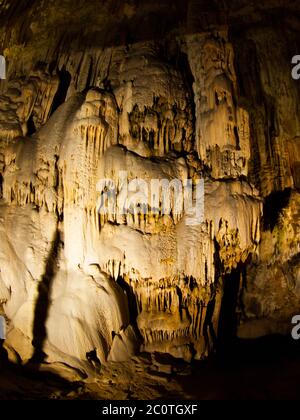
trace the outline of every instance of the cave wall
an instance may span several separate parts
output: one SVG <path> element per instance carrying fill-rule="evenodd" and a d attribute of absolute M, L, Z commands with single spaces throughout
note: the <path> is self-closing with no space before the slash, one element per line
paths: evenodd
<path fill-rule="evenodd" d="M 8 63 L 7 79 L 1 82 L 0 119 L 0 172 L 1 190 L 0 213 L 0 298 L 9 322 L 7 345 L 11 353 L 17 352 L 24 361 L 33 357 L 77 365 L 84 362 L 95 349 L 98 361 L 124 360 L 138 350 L 167 352 L 187 360 L 203 358 L 217 346 L 218 338 L 231 329 L 226 322 L 236 326 L 230 334 L 250 337 L 279 332 L 288 332 L 291 317 L 299 308 L 299 153 L 299 84 L 291 78 L 291 57 L 297 53 L 299 8 L 293 1 L 283 14 L 276 1 L 272 6 L 263 1 L 257 9 L 246 9 L 243 1 L 218 4 L 202 1 L 178 2 L 80 2 L 7 2 L 0 15 L 2 49 Z M 97 182 L 105 177 L 117 181 L 119 171 L 126 171 L 130 179 L 204 179 L 204 219 L 201 224 L 190 225 L 185 211 L 168 215 L 134 214 L 120 215 L 116 213 L 99 214 Z M 226 317 L 227 291 L 234 290 L 235 301 Z"/>

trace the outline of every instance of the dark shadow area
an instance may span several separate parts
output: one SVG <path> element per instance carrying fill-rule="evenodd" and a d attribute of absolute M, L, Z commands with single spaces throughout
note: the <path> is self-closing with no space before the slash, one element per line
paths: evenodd
<path fill-rule="evenodd" d="M 213 322 L 213 316 L 215 308 L 215 300 L 212 300 L 208 302 L 206 314 L 203 325 L 203 335 L 206 343 L 212 342 L 213 347 L 214 349 L 217 344 L 217 338 L 216 333 L 214 329 Z"/>
<path fill-rule="evenodd" d="M 71 76 L 69 72 L 65 70 L 64 66 L 60 71 L 57 72 L 59 77 L 59 85 L 56 93 L 53 99 L 53 101 L 51 109 L 50 116 L 54 113 L 59 106 L 64 103 L 66 98 L 67 94 L 71 81 Z"/>
<path fill-rule="evenodd" d="M 136 319 L 138 315 L 138 310 L 136 298 L 134 293 L 132 289 L 128 283 L 126 282 L 122 276 L 118 276 L 117 280 L 117 284 L 126 292 L 128 303 L 130 319 L 130 323 L 136 323 Z"/>
<path fill-rule="evenodd" d="M 7 2 L 5 3 L 5 7 L 3 7 L 3 3 L 1 4 L 0 13 L 0 19 L 13 19 L 16 15 L 20 15 L 24 14 L 30 10 L 33 6 L 37 4 L 38 0 L 24 0 L 20 2 L 21 1 L 13 0 L 15 1 Z"/>
<path fill-rule="evenodd" d="M 38 287 L 38 295 L 35 307 L 33 329 L 33 338 L 32 343 L 34 348 L 34 352 L 30 362 L 40 363 L 44 361 L 45 355 L 43 351 L 43 347 L 47 336 L 46 325 L 51 296 L 51 290 L 54 276 L 55 276 L 60 240 L 60 233 L 57 228 L 51 247 L 45 269 L 45 273 Z"/>
<path fill-rule="evenodd" d="M 0 340 L 0 400 L 17 400 L 24 399 L 28 400 L 35 399 L 46 399 L 52 397 L 56 394 L 63 398 L 67 396 L 70 391 L 75 391 L 81 386 L 81 382 L 76 381 L 70 382 L 59 375 L 46 369 L 41 371 L 33 368 L 28 365 L 22 365 L 20 362 L 16 363 L 9 362 L 7 350 L 4 347 L 4 340 Z"/>
<path fill-rule="evenodd" d="M 6 361 L 7 359 L 7 352 L 3 346 L 4 346 L 4 340 L 0 339 L 0 364 L 2 360 L 3 361 Z"/>
<path fill-rule="evenodd" d="M 45 370 L 41 371 L 33 368 L 28 365 L 15 364 L 9 361 L 7 355 L 7 351 L 2 348 L 0 360 L 0 400 L 35 400 L 53 398 L 54 395 L 60 398 L 67 398 L 68 394 L 73 391 L 75 391 L 83 384 L 80 382 L 70 382 L 59 375 L 53 372 Z"/>
<path fill-rule="evenodd" d="M 265 230 L 273 230 L 279 219 L 279 217 L 283 209 L 288 205 L 291 194 L 291 189 L 288 188 L 282 191 L 273 192 L 265 198 L 263 210 L 263 225 Z"/>
<path fill-rule="evenodd" d="M 68 52 L 71 48 L 75 51 L 80 51 L 95 46 L 101 48 L 127 46 L 134 43 L 152 40 L 160 40 L 170 34 L 177 36 L 182 36 L 210 30 L 216 25 L 225 25 L 234 26 L 237 30 L 251 26 L 289 26 L 289 19 L 299 19 L 300 12 L 295 6 L 288 3 L 269 6 L 270 0 L 261 0 L 260 7 L 263 11 L 256 13 L 251 8 L 246 20 L 240 12 L 248 6 L 247 0 L 235 2 L 228 0 L 221 1 L 203 0 L 166 0 L 162 1 L 154 0 L 150 2 L 145 0 L 133 2 L 133 13 L 127 14 L 120 3 L 107 1 L 102 10 L 104 15 L 103 24 L 99 25 L 97 9 L 95 1 L 86 0 L 84 9 L 87 13 L 79 14 L 82 8 L 75 2 L 60 1 L 59 6 L 60 12 L 51 20 L 41 19 L 41 29 L 47 28 L 56 40 L 57 47 Z M 30 24 L 34 14 L 38 20 L 41 15 L 36 12 L 39 8 L 40 0 L 25 0 L 21 2 L 17 0 L 10 0 L 5 8 L 0 9 L 0 21 L 3 26 L 14 21 L 19 23 L 18 16 L 22 19 L 22 30 L 16 41 L 20 45 L 33 36 Z M 64 20 L 60 19 L 60 14 L 66 12 L 66 3 L 68 7 L 68 14 Z M 44 9 L 46 14 L 50 12 L 46 5 Z M 85 30 L 90 26 L 89 31 Z"/>
<path fill-rule="evenodd" d="M 33 114 L 31 114 L 27 122 L 27 133 L 29 136 L 34 134 L 36 131 L 36 129 L 35 124 L 33 118 Z"/>
<path fill-rule="evenodd" d="M 299 399 L 300 367 L 300 340 L 296 341 L 288 336 L 273 335 L 255 339 L 234 339 L 228 347 L 226 357 L 213 356 L 204 361 L 194 361 L 191 367 L 191 374 L 182 378 L 182 388 L 193 399 L 247 400 L 252 399 L 258 400 Z"/>
<path fill-rule="evenodd" d="M 137 300 L 132 288 L 131 287 L 124 279 L 122 276 L 118 276 L 117 280 L 117 284 L 125 291 L 127 298 L 129 314 L 129 321 L 130 323 L 133 327 L 140 341 L 143 341 L 143 339 L 138 328 L 137 321 L 137 317 L 139 312 Z"/>
<path fill-rule="evenodd" d="M 227 352 L 227 347 L 229 347 L 236 336 L 237 326 L 238 321 L 237 314 L 241 270 L 239 266 L 235 269 L 233 269 L 231 273 L 224 275 L 223 280 L 224 288 L 219 320 L 218 327 L 218 351 Z"/>
<path fill-rule="evenodd" d="M 86 353 L 86 358 L 89 363 L 93 366 L 95 370 L 95 374 L 100 374 L 101 370 L 101 363 L 97 355 L 97 353 L 96 349 L 94 349 Z"/>

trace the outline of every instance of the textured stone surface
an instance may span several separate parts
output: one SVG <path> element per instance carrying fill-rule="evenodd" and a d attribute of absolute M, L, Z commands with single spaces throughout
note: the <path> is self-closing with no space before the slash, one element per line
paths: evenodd
<path fill-rule="evenodd" d="M 296 52 L 293 46 L 299 37 L 299 6 L 292 2 L 283 16 L 277 2 L 262 2 L 256 9 L 244 1 L 226 2 L 222 6 L 202 1 L 152 3 L 136 2 L 76 2 L 54 1 L 1 2 L 1 18 L 5 23 L 0 32 L 3 51 L 9 64 L 7 80 L 1 82 L 0 113 L 0 298 L 9 321 L 8 345 L 25 361 L 33 356 L 86 369 L 108 361 L 124 361 L 139 350 L 167 352 L 187 360 L 202 358 L 215 348 L 217 340 L 238 324 L 238 335 L 246 337 L 289 331 L 291 317 L 299 308 L 299 210 L 300 158 L 299 85 L 291 77 L 291 58 Z M 187 225 L 185 211 L 167 216 L 97 214 L 97 182 L 103 178 L 117 179 L 119 171 L 127 171 L 130 179 L 205 179 L 204 223 L 194 226 Z M 227 283 L 235 285 L 230 300 L 233 306 L 232 315 L 227 306 Z M 265 25 L 274 15 L 279 21 L 273 27 Z"/>

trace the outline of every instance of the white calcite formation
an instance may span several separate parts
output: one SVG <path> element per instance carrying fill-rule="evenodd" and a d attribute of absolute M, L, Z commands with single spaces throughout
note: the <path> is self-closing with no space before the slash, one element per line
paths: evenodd
<path fill-rule="evenodd" d="M 37 51 L 29 62 L 10 40 L 6 49 L 12 65 L 1 89 L 0 108 L 0 298 L 9 322 L 7 345 L 11 355 L 17 353 L 24 362 L 36 357 L 82 367 L 113 361 L 123 361 L 140 350 L 166 352 L 186 360 L 201 359 L 214 349 L 218 336 L 225 284 L 232 274 L 240 276 L 239 294 L 244 298 L 245 319 L 240 335 L 257 334 L 260 327 L 250 334 L 246 320 L 254 321 L 276 311 L 278 295 L 258 312 L 251 308 L 270 287 L 264 274 L 271 260 L 274 270 L 299 254 L 299 236 L 296 232 L 298 199 L 296 191 L 282 218 L 272 245 L 267 246 L 269 238 L 262 225 L 263 198 L 278 187 L 265 177 L 266 165 L 271 163 L 264 148 L 264 133 L 259 124 L 260 109 L 251 109 L 246 99 L 241 99 L 234 59 L 234 45 L 229 41 L 227 29 L 223 25 L 212 30 L 185 34 L 166 41 L 138 41 L 126 46 L 88 46 L 80 51 L 76 48 Z M 162 214 L 161 202 L 157 213 L 120 213 L 118 198 L 121 192 L 117 177 L 126 171 L 129 182 L 138 178 L 150 183 L 152 179 L 204 180 L 204 217 L 199 224 L 189 224 L 186 209 L 176 212 L 172 203 L 170 215 Z M 279 156 L 283 140 L 287 139 L 288 175 L 282 174 L 282 186 L 293 188 L 299 184 L 299 135 L 289 125 L 289 130 L 280 131 L 272 150 Z M 97 185 L 102 179 L 111 179 L 117 187 L 117 210 L 102 214 L 99 210 L 100 191 Z M 293 302 L 299 299 L 299 269 L 294 268 L 293 275 Z M 251 283 L 245 291 L 242 271 L 251 260 Z M 293 242 L 293 251 L 283 254 L 279 246 L 288 247 Z M 282 73 L 282 86 L 291 75 Z M 257 179 L 256 168 L 260 163 L 263 169 Z M 278 106 L 279 113 L 285 109 L 281 100 Z M 269 97 L 267 83 L 264 79 L 265 95 Z M 31 31 L 38 32 L 32 21 Z M 256 268 L 260 262 L 263 272 Z"/>
<path fill-rule="evenodd" d="M 248 163 L 250 156 L 250 135 L 249 116 L 246 110 L 234 103 L 237 93 L 237 83 L 234 65 L 234 53 L 232 45 L 228 42 L 227 33 L 221 31 L 214 37 L 209 34 L 199 34 L 188 36 L 186 48 L 192 73 L 195 81 L 193 85 L 197 118 L 195 127 L 196 149 L 199 157 L 211 170 L 212 178 L 233 178 L 243 175 L 248 176 Z"/>

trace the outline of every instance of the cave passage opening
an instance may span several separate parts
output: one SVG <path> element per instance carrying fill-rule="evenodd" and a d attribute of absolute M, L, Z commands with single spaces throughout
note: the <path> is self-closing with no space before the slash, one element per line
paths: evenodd
<path fill-rule="evenodd" d="M 239 319 L 239 311 L 241 308 L 241 301 L 240 297 L 241 287 L 241 282 L 244 278 L 244 265 L 240 264 L 229 273 L 223 276 L 223 296 L 221 304 L 220 314 L 218 326 L 218 352 L 221 353 L 226 352 L 233 345 L 237 335 L 237 330 Z"/>
<path fill-rule="evenodd" d="M 63 67 L 62 69 L 57 71 L 59 78 L 59 83 L 57 91 L 53 99 L 52 108 L 51 106 L 50 117 L 58 108 L 58 107 L 64 103 L 66 99 L 68 90 L 71 82 L 71 74 Z"/>
<path fill-rule="evenodd" d="M 291 194 L 291 189 L 287 188 L 282 191 L 275 191 L 268 195 L 265 199 L 263 209 L 263 225 L 265 230 L 269 230 L 273 231 L 274 227 L 278 222 L 280 215 L 283 209 L 288 206 Z"/>

